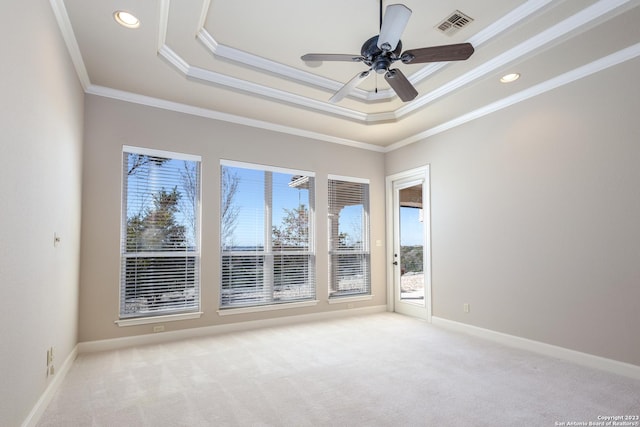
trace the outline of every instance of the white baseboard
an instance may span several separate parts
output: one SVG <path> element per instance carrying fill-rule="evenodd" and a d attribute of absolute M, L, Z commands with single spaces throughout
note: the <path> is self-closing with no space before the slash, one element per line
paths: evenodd
<path fill-rule="evenodd" d="M 159 344 L 184 339 L 234 332 L 253 330 L 266 327 L 283 326 L 306 322 L 328 320 L 339 318 L 379 313 L 387 311 L 386 305 L 375 306 L 323 312 L 292 316 L 286 316 L 275 318 L 203 327 L 134 336 L 78 343 L 78 353 L 84 353 L 113 350 L 123 348 L 140 345 Z"/>
<path fill-rule="evenodd" d="M 587 367 L 599 369 L 612 373 L 636 379 L 640 379 L 640 366 L 622 362 L 573 350 L 520 337 L 490 330 L 434 316 L 431 321 L 433 325 L 470 334 L 508 346 L 526 350 L 578 364 Z"/>
<path fill-rule="evenodd" d="M 47 387 L 34 406 L 27 417 L 22 424 L 22 427 L 35 427 L 44 413 L 49 404 L 72 366 L 78 354 L 78 345 L 76 345 L 65 360 L 61 367 L 56 370 L 55 374 L 50 381 Z"/>
<path fill-rule="evenodd" d="M 339 318 L 387 312 L 387 305 L 375 306 L 283 317 L 190 329 L 145 335 L 79 343 L 71 352 L 50 382 L 44 392 L 23 423 L 21 427 L 35 427 L 73 364 L 78 354 L 92 352 L 111 350 L 139 345 L 156 344 L 182 339 L 234 332 L 238 332 L 268 327 L 283 326 L 305 322 L 329 320 Z M 473 335 L 509 346 L 564 360 L 581 365 L 640 380 L 640 366 L 601 357 L 491 330 L 438 317 L 432 316 L 431 321 L 433 325 Z"/>

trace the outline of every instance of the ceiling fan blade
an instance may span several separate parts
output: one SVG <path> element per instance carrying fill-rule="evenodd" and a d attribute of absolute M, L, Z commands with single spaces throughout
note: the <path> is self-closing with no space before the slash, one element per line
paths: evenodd
<path fill-rule="evenodd" d="M 358 74 L 348 82 L 330 98 L 329 103 L 335 103 L 339 102 L 343 99 L 360 84 L 360 82 L 364 80 L 369 74 L 371 70 L 367 70 Z"/>
<path fill-rule="evenodd" d="M 304 61 L 338 61 L 355 62 L 359 62 L 363 60 L 363 57 L 359 55 L 339 54 L 328 54 L 310 53 L 302 56 L 301 59 Z"/>
<path fill-rule="evenodd" d="M 389 69 L 385 75 L 385 79 L 400 98 L 403 102 L 407 102 L 412 100 L 419 94 L 415 88 L 409 81 L 403 73 L 398 69 Z"/>
<path fill-rule="evenodd" d="M 401 56 L 401 61 L 406 64 L 413 63 L 442 62 L 464 60 L 468 59 L 474 52 L 473 46 L 469 43 L 463 43 L 457 44 L 420 48 L 405 51 Z"/>
<path fill-rule="evenodd" d="M 395 50 L 398 43 L 412 13 L 411 9 L 401 4 L 395 4 L 387 6 L 386 10 L 380 31 L 377 46 L 384 51 L 391 51 Z"/>

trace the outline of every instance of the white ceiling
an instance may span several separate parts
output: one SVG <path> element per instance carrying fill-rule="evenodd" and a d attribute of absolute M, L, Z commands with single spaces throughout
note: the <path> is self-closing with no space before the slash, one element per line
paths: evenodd
<path fill-rule="evenodd" d="M 327 102 L 331 95 L 366 66 L 360 63 L 334 62 L 306 65 L 299 57 L 306 53 L 334 53 L 359 54 L 363 42 L 379 32 L 379 0 L 326 0 L 319 2 L 292 0 L 267 1 L 261 0 L 50 0 L 86 92 L 366 148 L 383 152 L 415 141 L 640 55 L 640 0 L 402 0 L 413 12 L 402 38 L 404 50 L 446 44 L 472 42 L 476 52 L 466 61 L 425 64 L 393 64 L 404 72 L 420 93 L 414 101 L 402 103 L 381 76 L 371 76 L 349 97 L 337 104 Z M 474 21 L 453 35 L 442 34 L 435 26 L 457 8 Z M 115 10 L 131 11 L 142 20 L 139 29 L 121 28 L 112 17 Z M 505 86 L 498 78 L 508 72 L 521 72 L 521 79 Z M 385 0 L 384 6 L 401 1 Z"/>

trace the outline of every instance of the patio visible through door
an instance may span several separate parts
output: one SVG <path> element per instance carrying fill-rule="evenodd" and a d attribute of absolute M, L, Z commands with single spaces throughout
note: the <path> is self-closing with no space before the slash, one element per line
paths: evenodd
<path fill-rule="evenodd" d="M 389 281 L 393 288 L 388 294 L 393 301 L 393 310 L 405 314 L 430 320 L 431 311 L 430 278 L 429 262 L 430 258 L 429 247 L 429 206 L 428 167 L 426 167 L 387 177 L 387 194 L 390 199 L 389 208 L 392 217 L 388 219 L 388 226 L 390 230 L 390 240 L 393 244 L 392 252 L 388 254 L 390 261 L 390 268 Z"/>
<path fill-rule="evenodd" d="M 424 305 L 425 296 L 424 265 L 424 219 L 422 197 L 422 183 L 405 188 L 399 189 L 399 251 L 398 256 L 400 272 L 400 301 Z"/>

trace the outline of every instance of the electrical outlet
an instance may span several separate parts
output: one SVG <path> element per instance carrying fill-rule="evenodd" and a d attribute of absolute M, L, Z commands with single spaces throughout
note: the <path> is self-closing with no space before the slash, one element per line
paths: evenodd
<path fill-rule="evenodd" d="M 165 328 L 164 325 L 158 325 L 153 327 L 153 332 L 156 333 L 160 332 L 164 332 Z"/>
<path fill-rule="evenodd" d="M 470 311 L 470 305 L 468 303 L 464 303 L 463 305 L 463 309 L 465 313 L 469 313 Z"/>

